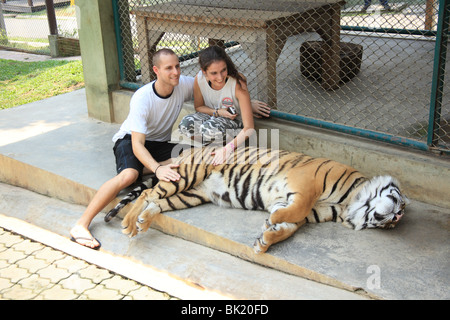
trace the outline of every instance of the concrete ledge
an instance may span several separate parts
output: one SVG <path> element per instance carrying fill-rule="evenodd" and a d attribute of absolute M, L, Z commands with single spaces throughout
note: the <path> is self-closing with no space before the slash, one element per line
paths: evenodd
<path fill-rule="evenodd" d="M 123 90 L 117 90 L 112 92 L 112 108 L 114 116 L 113 119 L 115 120 L 112 122 L 120 124 L 124 122 L 128 115 L 129 111 L 130 101 L 135 91 L 126 90 L 122 89 Z"/>
<path fill-rule="evenodd" d="M 210 204 L 188 209 L 166 212 L 155 219 L 152 228 L 232 255 L 248 261 L 290 274 L 358 294 L 364 297 L 374 299 L 426 299 L 449 296 L 444 286 L 439 283 L 448 281 L 449 274 L 446 254 L 449 246 L 442 240 L 447 238 L 449 233 L 444 226 L 449 223 L 450 211 L 413 201 L 407 208 L 407 214 L 393 231 L 376 229 L 357 231 L 346 228 L 339 223 L 305 224 L 291 237 L 271 247 L 267 253 L 258 255 L 253 252 L 252 246 L 268 213 L 260 211 L 249 211 L 218 207 Z M 373 288 L 370 281 L 372 267 L 381 273 L 381 286 Z M 147 232 L 132 238 L 138 241 L 145 241 Z"/>
<path fill-rule="evenodd" d="M 97 191 L 92 188 L 88 187 L 56 174 L 47 171 L 0 154 L 0 166 L 3 170 L 0 170 L 0 181 L 12 185 L 24 188 L 28 190 L 59 199 L 71 203 L 79 204 L 88 206 L 90 200 Z"/>
<path fill-rule="evenodd" d="M 448 239 L 449 233 L 445 227 L 448 223 L 450 211 L 415 202 L 408 207 L 406 216 L 394 230 L 372 230 L 356 231 L 348 229 L 338 223 L 306 224 L 295 235 L 280 243 L 271 247 L 268 253 L 260 255 L 253 254 L 252 245 L 268 213 L 259 211 L 250 211 L 222 208 L 209 204 L 189 209 L 167 212 L 156 219 L 152 227 L 167 234 L 227 253 L 248 261 L 351 293 L 355 293 L 362 298 L 379 299 L 448 299 L 445 282 L 450 278 L 447 260 L 448 245 L 443 239 Z M 17 161 L 10 161 L 11 169 L 15 171 L 31 172 L 36 171 L 36 175 L 23 179 L 27 181 L 34 180 L 38 181 L 52 180 L 54 175 Z M 31 212 L 21 210 L 21 206 L 15 206 L 19 218 L 25 215 L 27 220 L 37 225 L 41 224 L 44 216 L 48 214 L 45 206 Z M 154 238 L 159 236 L 150 230 L 135 237 L 130 244 L 145 243 L 151 248 L 154 242 L 160 242 Z M 374 265 L 382 274 L 382 286 L 374 288 L 370 287 L 368 269 Z M 104 232 L 111 228 L 103 223 L 96 223 L 92 229 L 95 235 L 107 243 L 114 240 L 105 237 Z M 19 183 L 26 188 L 35 188 L 42 194 L 47 185 Z M 5 205 L 10 206 L 8 195 L 0 195 L 0 210 Z M 152 260 L 145 250 L 135 256 L 143 260 Z M 67 180 L 56 178 L 55 186 L 63 187 Z M 82 194 L 88 192 L 83 185 L 78 185 L 78 191 Z M 115 220 L 113 228 L 120 233 L 119 221 Z M 120 246 L 127 246 L 127 239 L 123 235 Z M 64 213 L 60 213 L 57 220 L 65 219 Z M 125 214 L 131 206 L 127 206 L 121 214 Z M 50 217 L 50 221 L 57 216 L 53 213 Z"/>
<path fill-rule="evenodd" d="M 1 182 L 16 186 L 70 203 L 87 206 L 97 191 L 96 189 L 90 187 L 62 176 L 0 154 L 0 180 Z M 112 201 L 103 211 L 107 212 L 115 206 L 121 199 L 126 191 L 120 193 L 119 197 Z"/>
<path fill-rule="evenodd" d="M 100 217 L 96 218 L 90 227 L 102 243 L 102 248 L 98 251 L 88 249 L 75 244 L 68 239 L 68 231 L 79 217 L 80 212 L 84 210 L 83 206 L 70 204 L 23 189 L 0 183 L 0 226 L 107 269 L 180 298 L 189 300 L 194 299 L 206 300 L 210 299 L 283 300 L 302 300 L 321 299 L 358 300 L 367 298 L 355 293 L 325 285 L 262 266 L 204 246 L 165 234 L 157 230 L 152 229 L 137 238 L 129 239 L 121 233 L 120 220 L 116 218 L 106 225 Z"/>
<path fill-rule="evenodd" d="M 179 219 L 179 215 L 170 212 L 158 216 L 152 224 L 152 228 L 174 236 L 200 244 L 210 248 L 218 250 L 257 264 L 268 267 L 310 280 L 337 288 L 360 294 L 373 299 L 381 299 L 377 295 L 366 291 L 360 287 L 354 286 L 338 280 L 327 275 L 288 261 L 280 256 L 273 255 L 269 253 L 259 255 L 254 253 L 250 243 L 241 243 L 237 241 L 218 234 L 219 230 L 208 231 L 200 227 L 192 219 L 198 210 L 194 209 L 180 214 L 187 216 L 190 223 L 183 221 L 185 219 Z M 232 224 L 234 225 L 242 221 L 244 215 L 253 214 L 246 212 L 232 210 L 237 220 Z M 258 225 L 256 229 L 246 233 L 248 235 L 253 233 L 260 228 L 261 220 L 252 219 L 257 223 L 250 224 L 253 226 Z M 218 209 L 208 205 L 210 210 L 200 209 L 204 212 L 216 211 Z M 231 212 L 226 212 L 227 219 L 229 219 Z M 261 217 L 261 211 L 253 217 Z M 231 231 L 235 232 L 234 227 Z M 228 231 L 223 230 L 226 234 Z"/>

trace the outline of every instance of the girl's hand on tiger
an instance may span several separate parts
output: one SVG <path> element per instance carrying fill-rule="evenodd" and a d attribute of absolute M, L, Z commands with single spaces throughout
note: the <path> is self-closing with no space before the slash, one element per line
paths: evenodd
<path fill-rule="evenodd" d="M 228 145 L 211 153 L 211 156 L 214 156 L 212 163 L 212 164 L 216 166 L 217 165 L 223 164 L 232 154 L 233 153 L 233 149 L 229 147 L 228 146 Z"/>
<path fill-rule="evenodd" d="M 176 164 L 169 164 L 167 165 L 160 165 L 154 172 L 156 177 L 160 180 L 168 182 L 173 181 L 177 181 L 181 178 L 180 177 L 179 173 L 172 169 L 180 166 Z"/>

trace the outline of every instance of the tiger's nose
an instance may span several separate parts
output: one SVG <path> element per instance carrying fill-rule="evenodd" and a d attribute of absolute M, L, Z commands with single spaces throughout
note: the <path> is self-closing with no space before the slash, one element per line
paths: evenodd
<path fill-rule="evenodd" d="M 398 221 L 403 217 L 404 212 L 402 211 L 398 213 L 397 213 L 392 220 L 393 222 Z"/>

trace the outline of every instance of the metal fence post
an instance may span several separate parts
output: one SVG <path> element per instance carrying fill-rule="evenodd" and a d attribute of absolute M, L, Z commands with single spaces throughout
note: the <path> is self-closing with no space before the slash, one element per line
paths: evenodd
<path fill-rule="evenodd" d="M 112 0 L 113 9 L 114 17 L 114 22 L 116 33 L 116 38 L 118 47 L 119 63 L 119 67 L 121 80 L 128 81 L 132 81 L 136 78 L 136 74 L 134 62 L 134 56 L 133 52 L 123 50 L 124 46 L 132 47 L 132 34 L 130 22 L 129 9 L 129 4 L 127 0 Z M 122 15 L 120 15 L 119 8 L 121 8 L 126 12 Z"/>
<path fill-rule="evenodd" d="M 440 3 L 438 19 L 438 26 L 436 40 L 433 73 L 431 96 L 429 120 L 427 143 L 430 148 L 434 148 L 438 145 L 440 125 L 440 121 L 442 102 L 442 98 L 444 82 L 448 35 L 449 28 L 450 6 L 450 0 L 441 0 Z"/>

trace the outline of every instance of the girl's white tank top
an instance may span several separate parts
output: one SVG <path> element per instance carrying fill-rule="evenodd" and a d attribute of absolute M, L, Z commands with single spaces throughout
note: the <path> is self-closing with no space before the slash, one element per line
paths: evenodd
<path fill-rule="evenodd" d="M 229 77 L 225 85 L 222 89 L 218 90 L 212 89 L 207 80 L 204 76 L 202 71 L 200 71 L 197 76 L 198 84 L 202 94 L 205 105 L 212 109 L 223 108 L 227 108 L 233 105 L 236 109 L 238 114 L 238 118 L 240 118 L 240 110 L 239 103 L 236 97 L 235 92 L 237 80 L 233 77 Z"/>

